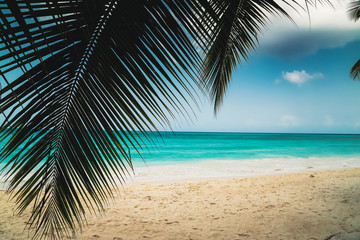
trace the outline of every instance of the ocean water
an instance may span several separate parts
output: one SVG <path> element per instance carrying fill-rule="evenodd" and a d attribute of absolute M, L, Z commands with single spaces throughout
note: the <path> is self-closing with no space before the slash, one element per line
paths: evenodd
<path fill-rule="evenodd" d="M 207 160 L 236 160 L 238 161 L 256 159 L 297 158 L 308 158 L 312 157 L 323 158 L 332 158 L 336 157 L 345 158 L 360 158 L 360 135 L 338 134 L 306 134 L 252 133 L 229 133 L 207 132 L 161 132 L 155 135 L 155 144 L 147 144 L 149 151 L 141 151 L 145 161 L 148 166 L 163 165 L 169 165 L 182 163 L 197 162 Z M 143 163 L 142 159 L 133 154 L 133 160 L 136 165 L 140 165 Z"/>
<path fill-rule="evenodd" d="M 136 174 L 130 180 L 137 182 L 192 179 L 201 178 L 236 177 L 240 177 L 297 172 L 360 167 L 360 135 L 342 134 L 290 134 L 268 133 L 225 133 L 203 132 L 161 132 L 160 135 L 155 135 L 155 145 L 147 144 L 149 151 L 142 151 L 143 160 L 135 155 L 133 159 Z"/>
<path fill-rule="evenodd" d="M 238 177 L 254 175 L 272 174 L 297 171 L 311 171 L 316 170 L 360 167 L 360 135 L 340 134 L 290 134 L 268 133 L 229 133 L 207 132 L 162 132 L 152 135 L 152 142 L 145 141 L 146 148 L 143 144 L 143 150 L 140 150 L 141 157 L 131 148 L 130 150 L 134 167 L 134 173 L 127 177 L 132 181 L 156 181 L 201 178 L 224 177 Z"/>

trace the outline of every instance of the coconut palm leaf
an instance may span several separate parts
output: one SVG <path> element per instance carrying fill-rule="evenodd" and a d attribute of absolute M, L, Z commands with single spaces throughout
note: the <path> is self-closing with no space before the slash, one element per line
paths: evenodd
<path fill-rule="evenodd" d="M 360 60 L 358 60 L 353 66 L 350 71 L 350 77 L 354 79 L 354 80 L 359 79 L 360 79 Z"/>
<path fill-rule="evenodd" d="M 1 91 L 1 109 L 8 114 L 2 125 L 0 139 L 7 142 L 1 152 L 1 161 L 5 163 L 6 175 L 9 184 L 8 189 L 16 199 L 19 215 L 32 203 L 33 211 L 29 223 L 35 229 L 34 238 L 52 237 L 57 238 L 62 236 L 64 230 L 82 227 L 86 207 L 95 213 L 102 210 L 117 183 L 122 182 L 132 167 L 130 151 L 131 147 L 138 151 L 144 138 L 149 138 L 147 131 L 156 130 L 155 122 L 169 125 L 169 119 L 179 114 L 185 115 L 196 96 L 194 89 L 198 89 L 197 74 L 201 60 L 189 36 L 199 40 L 206 38 L 199 35 L 204 24 L 199 23 L 200 5 L 195 6 L 189 1 L 147 1 L 141 0 L 107 1 L 94 0 L 48 1 L 43 0 L 21 1 L 6 0 L 0 2 L 1 54 L 1 74 L 6 85 Z M 9 80 L 7 74 L 12 72 L 23 73 L 14 80 Z M 198 9 L 197 15 L 192 9 Z"/>
<path fill-rule="evenodd" d="M 353 1 L 349 3 L 348 9 L 348 13 L 351 19 L 355 21 L 355 23 L 358 19 L 359 21 L 360 15 L 360 2 L 358 1 Z"/>
<path fill-rule="evenodd" d="M 203 84 L 209 89 L 217 110 L 221 102 L 236 64 L 247 59 L 256 47 L 258 33 L 268 20 L 268 13 L 289 16 L 275 1 L 253 0 L 199 0 L 195 1 L 187 0 L 66 0 L 62 1 L 40 0 L 0 0 L 0 75 L 5 85 L 1 91 L 0 105 L 2 113 L 7 115 L 0 128 L 0 140 L 6 144 L 0 151 L 0 162 L 5 163 L 4 169 L 8 183 L 8 190 L 16 200 L 18 215 L 31 205 L 33 209 L 28 226 L 34 229 L 33 238 L 58 238 L 84 225 L 85 208 L 94 213 L 102 211 L 117 184 L 122 182 L 132 169 L 130 148 L 139 154 L 145 141 L 151 141 L 151 131 L 156 130 L 157 124 L 169 126 L 170 120 L 179 115 L 190 116 L 192 106 L 196 105 L 197 92 L 202 91 Z M 281 1 L 285 4 L 295 5 L 297 1 Z M 9 77 L 15 74 L 19 77 L 13 79 Z"/>
<path fill-rule="evenodd" d="M 237 65 L 243 61 L 247 61 L 250 54 L 254 53 L 258 45 L 258 36 L 269 21 L 270 15 L 281 15 L 291 20 L 291 18 L 283 8 L 287 5 L 294 9 L 305 10 L 311 5 L 315 6 L 317 2 L 331 5 L 331 1 L 326 0 L 322 1 L 315 1 L 309 0 L 305 1 L 305 8 L 296 1 L 283 1 L 261 0 L 252 1 L 244 0 L 234 0 L 216 1 L 211 1 L 217 15 L 215 27 L 211 30 L 211 41 L 206 53 L 204 65 L 203 78 L 205 85 L 210 92 L 210 96 L 213 102 L 215 114 L 222 102 L 225 94 L 230 82 L 232 74 Z"/>
<path fill-rule="evenodd" d="M 348 12 L 350 18 L 356 22 L 360 17 L 360 2 L 358 1 L 353 1 L 349 3 Z M 358 60 L 353 66 L 350 71 L 350 77 L 354 79 L 354 80 L 359 79 L 360 79 L 360 60 Z"/>

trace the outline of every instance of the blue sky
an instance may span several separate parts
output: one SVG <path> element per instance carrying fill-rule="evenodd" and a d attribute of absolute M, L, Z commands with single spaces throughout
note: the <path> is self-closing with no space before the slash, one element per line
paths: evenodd
<path fill-rule="evenodd" d="M 282 18 L 271 17 L 272 24 L 264 30 L 260 40 L 260 46 L 255 54 L 251 56 L 248 62 L 239 66 L 233 75 L 233 79 L 222 106 L 216 118 L 213 113 L 213 108 L 208 99 L 204 98 L 200 101 L 201 111 L 195 110 L 196 116 L 189 121 L 181 118 L 177 121 L 172 121 L 172 131 L 216 131 L 239 132 L 289 132 L 322 133 L 360 133 L 360 81 L 353 81 L 349 76 L 350 67 L 360 58 L 360 22 L 355 23 L 349 20 L 346 13 L 346 8 L 348 1 L 341 1 L 334 8 L 320 6 L 316 9 L 311 8 L 311 26 L 307 15 L 303 11 L 300 15 L 289 9 L 287 9 L 294 18 L 297 26 Z M 17 72 L 7 74 L 10 79 L 16 78 Z M 159 127 L 159 130 L 171 130 L 167 128 Z"/>
<path fill-rule="evenodd" d="M 272 19 L 273 24 L 266 29 L 260 41 L 260 47 L 247 63 L 241 65 L 233 75 L 233 79 L 222 107 L 215 118 L 210 104 L 207 100 L 203 100 L 202 109 L 190 124 L 182 121 L 173 124 L 173 131 L 212 131 L 255 132 L 295 132 L 328 133 L 360 133 L 360 81 L 354 82 L 349 76 L 350 67 L 360 58 L 360 22 L 356 23 L 350 21 L 346 14 L 346 0 L 340 5 L 335 5 L 336 10 L 328 7 L 320 7 L 316 9 L 311 9 L 311 28 L 306 14 L 298 15 L 294 14 L 297 27 L 283 19 L 276 18 Z"/>

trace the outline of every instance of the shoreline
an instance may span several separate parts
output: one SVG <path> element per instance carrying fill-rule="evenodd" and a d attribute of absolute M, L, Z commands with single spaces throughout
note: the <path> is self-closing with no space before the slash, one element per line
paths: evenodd
<path fill-rule="evenodd" d="M 126 184 L 133 183 L 145 183 L 152 182 L 156 183 L 171 182 L 207 179 L 227 179 L 236 178 L 257 177 L 269 175 L 285 174 L 300 173 L 314 171 L 346 169 L 360 168 L 360 158 L 354 157 L 310 157 L 306 158 L 296 157 L 289 157 L 287 158 L 270 158 L 256 159 L 234 160 L 214 160 L 210 159 L 195 162 L 181 163 L 172 165 L 138 166 L 134 167 L 135 175 L 130 176 L 126 176 Z"/>
<path fill-rule="evenodd" d="M 301 173 L 278 173 L 270 175 L 225 179 L 221 178 L 211 179 L 198 179 L 187 181 L 168 182 L 126 183 L 115 195 L 105 213 L 97 218 L 91 215 L 87 216 L 88 224 L 77 239 L 180 239 L 327 239 L 360 239 L 360 168 L 344 169 L 315 171 L 311 170 Z M 19 218 L 12 217 L 13 201 L 7 202 L 8 196 L 0 190 L 0 239 L 26 239 L 27 232 L 22 232 L 29 215 L 29 209 Z"/>
<path fill-rule="evenodd" d="M 211 179 L 224 179 L 241 178 L 293 173 L 299 173 L 313 171 L 345 169 L 360 168 L 360 157 L 345 157 L 335 156 L 333 157 L 295 157 L 273 158 L 230 160 L 206 159 L 200 161 L 178 162 L 148 162 L 152 164 L 147 165 L 144 163 L 134 163 L 134 171 L 128 169 L 130 174 L 123 176 L 125 180 L 123 184 L 146 183 L 181 182 Z M 3 181 L 2 175 L 0 175 L 0 190 L 6 189 L 6 182 Z M 116 184 L 121 184 L 118 180 Z"/>

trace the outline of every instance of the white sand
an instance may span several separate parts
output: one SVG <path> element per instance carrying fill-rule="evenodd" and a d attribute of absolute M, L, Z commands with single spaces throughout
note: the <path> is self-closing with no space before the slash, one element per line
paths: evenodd
<path fill-rule="evenodd" d="M 308 171 L 330 170 L 350 168 L 360 168 L 360 158 L 356 157 L 321 157 L 323 158 L 316 157 L 302 158 L 290 157 L 288 158 L 268 158 L 260 159 L 238 160 L 206 160 L 197 162 L 183 163 L 175 165 L 151 166 L 145 167 L 144 164 L 138 164 L 135 168 L 135 176 L 128 180 L 128 182 L 142 183 L 149 182 L 180 181 L 185 181 L 197 179 L 209 179 L 230 178 L 249 177 L 278 174 L 291 173 L 298 173 Z"/>
<path fill-rule="evenodd" d="M 111 240 L 128 239 L 332 239 L 360 239 L 360 169 L 352 169 L 332 170 L 300 173 L 271 175 L 256 177 L 226 179 L 220 178 L 211 180 L 207 179 L 157 183 L 129 183 L 125 188 L 114 200 L 114 204 L 106 211 L 106 215 L 100 217 L 88 216 L 88 226 L 77 239 L 107 239 Z M 27 232 L 23 230 L 29 215 L 29 211 L 19 218 L 12 217 L 13 202 L 7 202 L 8 197 L 1 190 L 0 195 L 0 239 L 27 239 Z"/>

